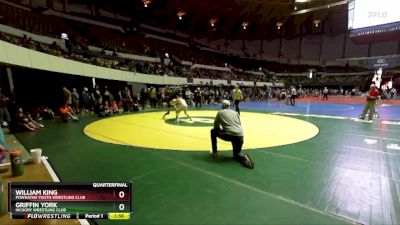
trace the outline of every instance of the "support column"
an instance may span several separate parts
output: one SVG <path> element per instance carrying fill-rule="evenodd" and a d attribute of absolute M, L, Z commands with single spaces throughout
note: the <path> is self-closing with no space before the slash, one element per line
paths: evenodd
<path fill-rule="evenodd" d="M 14 91 L 14 84 L 12 75 L 12 71 L 10 67 L 8 67 L 6 68 L 9 84 L 9 88 L 11 93 L 15 92 Z"/>
<path fill-rule="evenodd" d="M 63 12 L 67 12 L 67 8 L 68 0 L 63 0 Z"/>
<path fill-rule="evenodd" d="M 400 54 L 400 41 L 399 39 L 398 44 L 397 54 Z"/>
<path fill-rule="evenodd" d="M 228 37 L 226 37 L 224 41 L 224 43 L 225 51 L 228 52 L 228 45 L 229 47 Z"/>
<path fill-rule="evenodd" d="M 299 43 L 298 56 L 298 64 L 301 64 L 300 61 L 302 57 L 302 47 L 303 33 L 303 29 L 301 26 L 300 31 Z"/>
<path fill-rule="evenodd" d="M 322 59 L 321 60 L 322 55 L 323 41 L 324 40 L 323 35 L 322 33 L 320 36 L 320 40 L 319 55 L 319 61 L 321 65 Z"/>
<path fill-rule="evenodd" d="M 282 46 L 283 38 L 282 31 L 280 35 L 279 48 L 279 49 L 278 59 L 279 63 L 282 56 Z"/>
<path fill-rule="evenodd" d="M 371 53 L 372 43 L 369 43 L 368 46 L 368 52 L 367 56 L 370 57 L 371 57 Z"/>
<path fill-rule="evenodd" d="M 343 46 L 342 51 L 342 58 L 345 58 L 346 56 L 346 44 L 347 40 L 348 32 L 346 32 L 344 38 Z"/>

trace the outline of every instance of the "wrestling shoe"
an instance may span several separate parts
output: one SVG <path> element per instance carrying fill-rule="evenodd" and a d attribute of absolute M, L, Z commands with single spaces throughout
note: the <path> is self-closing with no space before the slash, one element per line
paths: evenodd
<path fill-rule="evenodd" d="M 244 154 L 243 156 L 244 160 L 243 162 L 245 166 L 251 169 L 254 169 L 254 163 L 248 154 Z"/>
<path fill-rule="evenodd" d="M 218 158 L 218 152 L 211 152 L 210 155 L 212 158 Z"/>

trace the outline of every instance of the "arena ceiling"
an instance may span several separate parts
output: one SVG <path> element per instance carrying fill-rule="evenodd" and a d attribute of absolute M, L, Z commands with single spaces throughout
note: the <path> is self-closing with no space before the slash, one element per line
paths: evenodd
<path fill-rule="evenodd" d="M 328 35 L 334 35 L 345 32 L 347 28 L 347 6 L 346 1 L 340 0 L 120 0 L 116 1 L 102 0 L 69 0 L 70 3 L 83 3 L 111 10 L 133 18 L 136 23 L 141 23 L 183 32 L 192 36 L 200 38 L 208 37 L 206 38 L 255 39 L 273 39 L 283 35 L 286 39 L 295 38 L 301 34 L 319 34 L 324 33 Z"/>

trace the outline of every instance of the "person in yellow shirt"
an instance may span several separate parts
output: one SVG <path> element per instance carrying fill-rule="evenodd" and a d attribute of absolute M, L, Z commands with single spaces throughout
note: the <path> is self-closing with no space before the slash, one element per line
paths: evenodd
<path fill-rule="evenodd" d="M 240 89 L 238 84 L 236 84 L 233 91 L 232 92 L 232 96 L 235 106 L 236 112 L 240 115 L 239 103 L 242 101 L 243 101 L 243 95 L 241 90 Z"/>
<path fill-rule="evenodd" d="M 157 95 L 156 88 L 154 87 L 152 87 L 149 92 L 149 94 L 150 104 L 152 108 L 156 108 L 157 102 L 157 98 L 156 93 Z"/>

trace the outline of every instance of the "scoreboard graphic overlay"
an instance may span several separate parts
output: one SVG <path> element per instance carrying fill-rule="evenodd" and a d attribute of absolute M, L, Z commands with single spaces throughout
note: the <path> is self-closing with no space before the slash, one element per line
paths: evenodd
<path fill-rule="evenodd" d="M 128 220 L 132 211 L 132 205 L 131 201 L 132 191 L 132 182 L 120 182 L 76 183 L 41 183 L 9 182 L 9 194 L 8 209 L 12 219 L 99 219 L 122 220 Z"/>

